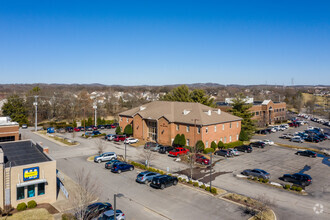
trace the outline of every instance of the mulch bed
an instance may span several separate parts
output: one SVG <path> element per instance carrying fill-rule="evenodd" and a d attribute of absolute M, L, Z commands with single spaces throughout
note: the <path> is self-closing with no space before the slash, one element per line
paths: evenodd
<path fill-rule="evenodd" d="M 40 208 L 44 208 L 51 214 L 55 214 L 60 212 L 54 207 L 51 204 L 47 203 L 41 203 L 36 205 L 38 206 L 33 209 Z M 14 214 L 18 212 L 16 208 L 14 210 L 10 212 L 10 215 Z M 28 210 L 32 210 L 30 209 L 25 209 Z"/>

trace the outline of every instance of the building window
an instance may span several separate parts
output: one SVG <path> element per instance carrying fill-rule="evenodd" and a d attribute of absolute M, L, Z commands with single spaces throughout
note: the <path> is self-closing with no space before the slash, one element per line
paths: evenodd
<path fill-rule="evenodd" d="M 229 142 L 232 142 L 232 136 L 229 137 Z"/>
<path fill-rule="evenodd" d="M 188 133 L 190 130 L 190 126 L 188 124 L 186 130 Z"/>
<path fill-rule="evenodd" d="M 223 123 L 222 128 L 223 131 L 225 129 L 225 125 Z"/>
<path fill-rule="evenodd" d="M 239 135 L 237 133 L 236 138 L 237 142 L 239 139 Z"/>
<path fill-rule="evenodd" d="M 205 144 L 205 148 L 208 148 L 208 141 L 206 141 Z"/>
<path fill-rule="evenodd" d="M 17 187 L 17 200 L 20 200 L 25 198 L 24 187 Z"/>
<path fill-rule="evenodd" d="M 42 183 L 38 184 L 38 195 L 44 195 L 45 193 L 45 183 Z"/>
<path fill-rule="evenodd" d="M 259 115 L 259 112 L 255 112 L 256 115 Z"/>
<path fill-rule="evenodd" d="M 177 132 L 179 129 L 179 125 L 177 123 L 176 128 Z"/>
<path fill-rule="evenodd" d="M 120 121 L 122 121 L 122 117 L 120 117 Z"/>
<path fill-rule="evenodd" d="M 129 120 L 127 117 L 126 120 L 127 124 Z"/>
<path fill-rule="evenodd" d="M 214 132 L 218 131 L 217 130 L 217 127 L 215 125 L 214 127 Z"/>
<path fill-rule="evenodd" d="M 221 143 L 223 140 L 221 137 L 220 139 Z"/>
<path fill-rule="evenodd" d="M 284 108 L 282 108 L 282 111 L 284 111 Z"/>
<path fill-rule="evenodd" d="M 226 137 L 224 137 L 224 143 L 226 143 L 227 139 L 226 141 Z"/>
<path fill-rule="evenodd" d="M 232 128 L 232 123 L 230 123 L 230 128 Z"/>
<path fill-rule="evenodd" d="M 206 135 L 208 132 L 208 127 L 204 128 L 206 129 Z"/>
<path fill-rule="evenodd" d="M 239 122 L 237 122 L 237 129 L 239 126 Z"/>
<path fill-rule="evenodd" d="M 186 141 L 186 145 L 189 146 L 190 146 L 190 140 L 188 138 Z"/>
<path fill-rule="evenodd" d="M 199 135 L 201 131 L 201 127 L 197 127 L 197 132 Z"/>
<path fill-rule="evenodd" d="M 29 185 L 27 188 L 28 192 L 27 193 L 28 195 L 27 196 L 28 198 L 36 196 L 35 195 L 35 185 Z"/>

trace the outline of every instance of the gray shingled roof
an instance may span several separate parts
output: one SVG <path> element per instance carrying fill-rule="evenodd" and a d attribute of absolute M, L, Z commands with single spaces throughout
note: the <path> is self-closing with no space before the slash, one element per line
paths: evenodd
<path fill-rule="evenodd" d="M 158 101 L 153 101 L 155 102 L 148 103 L 139 107 L 134 108 L 123 112 L 118 115 L 132 117 L 136 114 L 140 114 L 142 118 L 147 119 L 152 119 L 156 120 L 164 116 L 168 121 L 173 122 L 189 124 L 194 124 L 194 119 L 198 119 L 197 120 L 196 124 L 201 125 L 217 124 L 219 123 L 243 120 L 238 117 L 222 111 L 219 109 L 210 107 L 199 103 L 185 102 Z"/>

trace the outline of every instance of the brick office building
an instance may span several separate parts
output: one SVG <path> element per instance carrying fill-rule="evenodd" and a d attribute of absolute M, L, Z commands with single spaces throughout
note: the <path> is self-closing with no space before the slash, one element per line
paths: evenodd
<path fill-rule="evenodd" d="M 277 123 L 282 123 L 282 122 L 287 120 L 286 115 L 286 111 L 287 111 L 285 102 L 274 102 L 271 100 L 258 101 L 254 101 L 253 98 L 245 98 L 246 104 L 251 104 L 252 106 L 249 111 L 253 113 L 254 117 L 251 119 L 256 120 L 258 126 L 261 127 Z M 232 102 L 232 98 L 227 98 L 225 102 L 218 102 L 217 104 L 220 109 L 224 111 L 227 111 L 232 108 L 231 106 Z"/>
<path fill-rule="evenodd" d="M 8 117 L 0 117 L 0 142 L 10 141 L 14 141 L 19 140 L 19 124 L 16 122 L 12 122 L 10 118 Z"/>
<path fill-rule="evenodd" d="M 183 134 L 185 135 L 188 146 L 194 146 L 198 140 L 202 140 L 204 143 L 206 148 L 210 146 L 212 141 L 218 142 L 221 141 L 225 143 L 234 142 L 238 140 L 241 127 L 241 118 L 234 116 L 219 109 L 213 108 L 197 103 L 181 102 L 155 101 L 132 109 L 119 114 L 119 125 L 123 131 L 126 125 L 131 124 L 133 128 L 133 136 L 136 138 L 151 141 L 155 141 L 164 145 L 172 145 L 174 139 L 177 134 Z"/>

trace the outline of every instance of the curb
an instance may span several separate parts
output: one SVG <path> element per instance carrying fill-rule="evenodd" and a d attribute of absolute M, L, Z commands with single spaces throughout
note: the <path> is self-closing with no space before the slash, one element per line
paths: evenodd
<path fill-rule="evenodd" d="M 80 142 L 77 143 L 79 144 L 73 145 L 68 145 L 61 142 L 55 140 L 47 136 L 48 135 L 41 134 L 34 132 L 33 133 L 48 140 L 52 142 L 61 146 L 68 147 L 75 147 L 80 145 Z"/>

